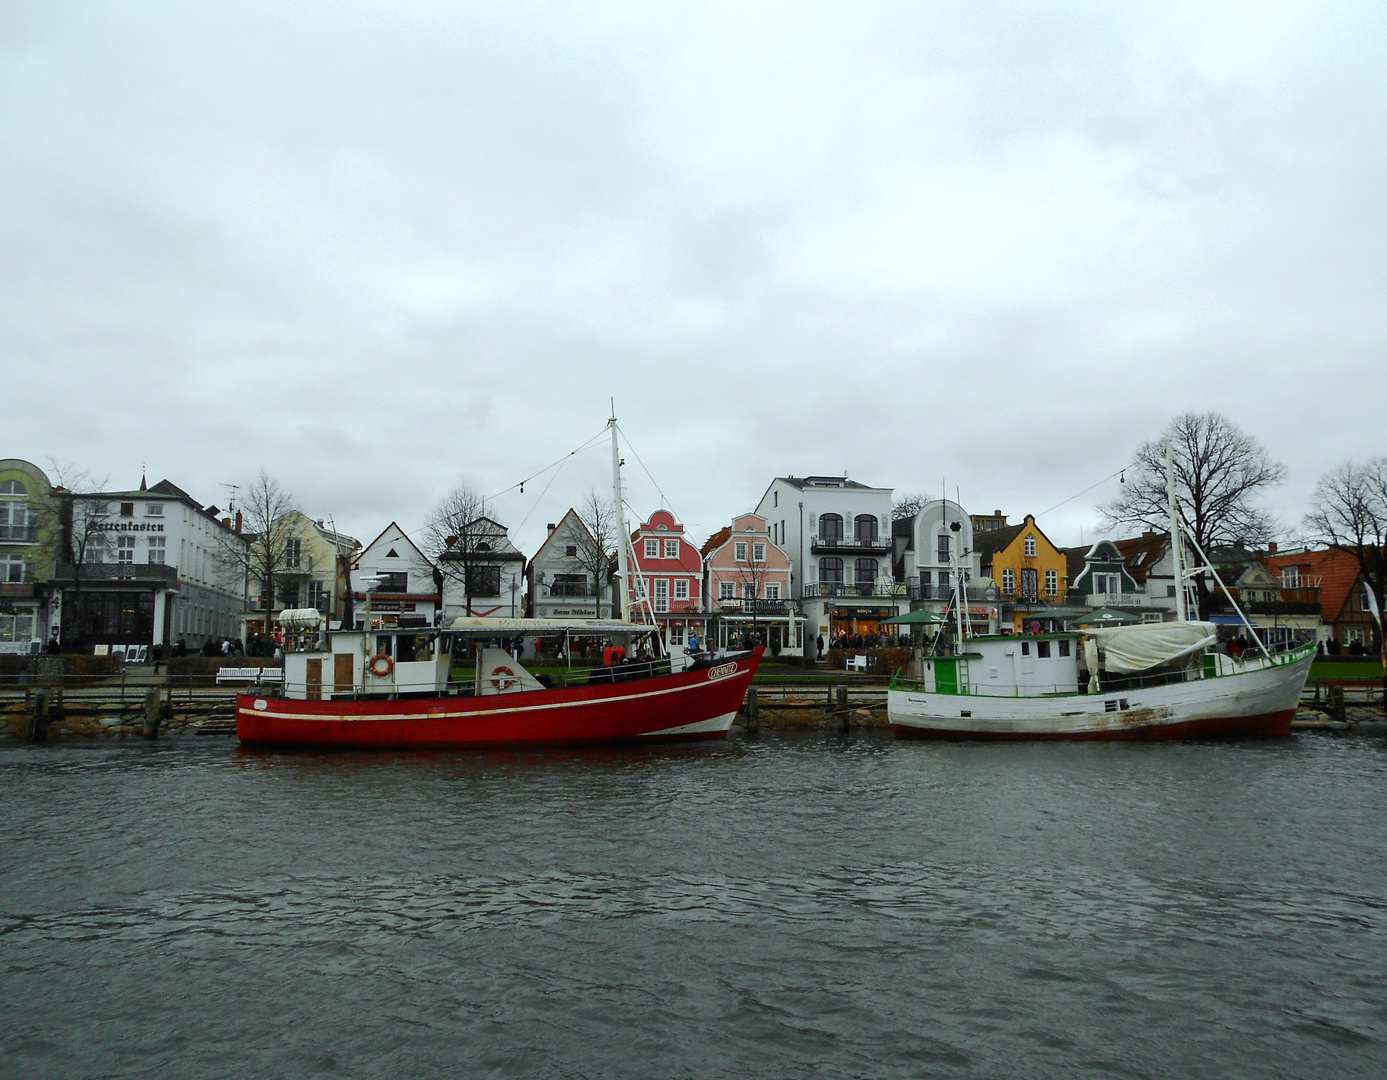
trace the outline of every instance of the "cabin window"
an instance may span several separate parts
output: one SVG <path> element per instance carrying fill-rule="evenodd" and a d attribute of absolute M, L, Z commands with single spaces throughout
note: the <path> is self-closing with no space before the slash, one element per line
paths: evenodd
<path fill-rule="evenodd" d="M 1059 656 L 1064 657 L 1070 656 L 1070 640 L 1060 640 L 1058 644 L 1059 646 Z"/>
<path fill-rule="evenodd" d="M 1022 656 L 1030 656 L 1030 643 L 1023 640 L 1022 645 Z"/>
<path fill-rule="evenodd" d="M 1049 658 L 1051 655 L 1051 643 L 1047 640 L 1041 640 L 1036 643 L 1037 647 L 1037 654 L 1038 658 Z"/>
<path fill-rule="evenodd" d="M 393 658 L 391 646 L 391 635 L 376 635 L 376 645 L 375 654 L 382 655 Z"/>

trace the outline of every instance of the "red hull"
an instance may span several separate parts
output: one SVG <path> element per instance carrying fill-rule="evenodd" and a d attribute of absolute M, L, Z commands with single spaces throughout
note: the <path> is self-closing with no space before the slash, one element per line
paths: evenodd
<path fill-rule="evenodd" d="M 474 697 L 312 701 L 240 694 L 237 699 L 237 735 L 243 743 L 259 745 L 378 749 L 527 747 L 647 741 L 673 741 L 724 737 L 743 699 L 764 651 L 759 647 L 753 653 L 706 668 L 619 683 Z"/>
<path fill-rule="evenodd" d="M 971 732 L 892 725 L 893 733 L 898 737 L 955 740 L 1021 740 L 1054 739 L 1077 740 L 1128 740 L 1259 737 L 1289 735 L 1295 713 L 1293 709 L 1247 717 L 1217 717 L 1136 729 L 1116 729 L 1109 731 L 1066 733 L 1005 733 Z"/>

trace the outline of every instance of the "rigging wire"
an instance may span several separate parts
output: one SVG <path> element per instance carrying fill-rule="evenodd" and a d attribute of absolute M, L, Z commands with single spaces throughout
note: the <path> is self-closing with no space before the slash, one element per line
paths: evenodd
<path fill-rule="evenodd" d="M 1084 489 L 1078 492 L 1038 515 L 1037 518 L 1043 517 L 1048 514 L 1107 482 L 1114 478 L 1122 475 L 1126 471 L 1124 467 Z"/>
<path fill-rule="evenodd" d="M 619 433 L 634 456 L 651 482 L 659 493 L 664 504 L 677 519 L 683 521 L 682 517 L 676 512 L 671 500 L 665 494 L 641 458 L 633 443 L 625 433 L 624 429 L 618 426 Z"/>

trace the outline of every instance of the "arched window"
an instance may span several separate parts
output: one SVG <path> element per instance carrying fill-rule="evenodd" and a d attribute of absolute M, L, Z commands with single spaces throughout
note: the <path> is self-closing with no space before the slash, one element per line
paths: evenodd
<path fill-rule="evenodd" d="M 27 498 L 28 492 L 24 485 L 18 481 L 12 479 L 0 483 L 0 497 L 10 497 Z"/>
<path fill-rule="evenodd" d="M 859 543 L 876 543 L 878 536 L 878 521 L 875 515 L 858 515 L 854 520 L 854 538 Z"/>
<path fill-rule="evenodd" d="M 820 540 L 833 542 L 842 541 L 844 534 L 844 524 L 842 516 L 835 514 L 821 514 L 819 520 Z"/>

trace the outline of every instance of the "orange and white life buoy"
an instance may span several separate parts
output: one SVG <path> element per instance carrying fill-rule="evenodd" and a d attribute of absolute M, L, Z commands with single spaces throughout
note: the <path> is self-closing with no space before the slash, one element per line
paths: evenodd
<path fill-rule="evenodd" d="M 368 667 L 371 674 L 379 678 L 387 677 L 392 671 L 394 664 L 392 659 L 387 654 L 376 654 L 369 660 Z"/>
<path fill-rule="evenodd" d="M 506 691 L 517 681 L 514 670 L 504 665 L 494 668 L 491 674 L 491 681 L 494 688 L 502 692 Z"/>

